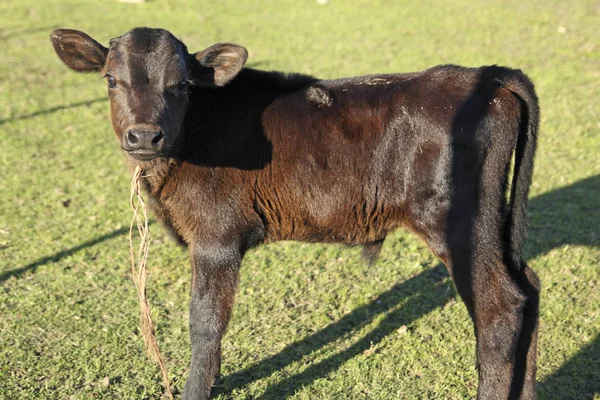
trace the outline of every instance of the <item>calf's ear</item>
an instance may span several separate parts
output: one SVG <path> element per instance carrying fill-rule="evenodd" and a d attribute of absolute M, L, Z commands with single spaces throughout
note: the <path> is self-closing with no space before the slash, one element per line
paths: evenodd
<path fill-rule="evenodd" d="M 223 86 L 232 80 L 242 69 L 248 57 L 248 51 L 243 47 L 238 45 L 227 43 L 219 43 L 194 54 L 194 58 L 198 61 L 199 67 L 195 73 L 194 81 L 200 85 L 213 86 Z"/>
<path fill-rule="evenodd" d="M 106 48 L 86 34 L 80 31 L 68 29 L 56 29 L 51 35 L 51 40 L 55 51 L 62 61 L 70 68 L 78 72 L 88 72 L 101 71 L 105 64 L 108 49 Z"/>

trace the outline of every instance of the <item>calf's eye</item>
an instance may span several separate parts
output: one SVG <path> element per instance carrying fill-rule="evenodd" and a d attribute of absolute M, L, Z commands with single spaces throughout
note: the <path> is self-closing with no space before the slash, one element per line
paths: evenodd
<path fill-rule="evenodd" d="M 108 84 L 109 88 L 115 88 L 117 85 L 116 79 L 112 76 L 110 75 L 106 75 L 106 77 Z"/>
<path fill-rule="evenodd" d="M 182 81 L 178 83 L 177 88 L 180 91 L 184 91 L 187 87 L 188 82 L 186 80 L 182 80 Z"/>

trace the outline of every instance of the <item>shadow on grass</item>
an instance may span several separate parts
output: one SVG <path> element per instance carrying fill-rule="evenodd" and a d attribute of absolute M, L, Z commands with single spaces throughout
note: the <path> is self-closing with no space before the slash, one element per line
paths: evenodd
<path fill-rule="evenodd" d="M 34 273 L 39 267 L 52 262 L 56 262 L 77 252 L 118 236 L 129 232 L 129 227 L 125 227 L 113 231 L 113 232 L 103 235 L 97 238 L 80 244 L 74 247 L 60 251 L 54 254 L 38 259 L 38 260 L 23 267 L 7 271 L 0 274 L 0 282 L 6 281 L 8 279 L 13 276 L 19 277 L 21 275 L 29 271 Z"/>
<path fill-rule="evenodd" d="M 530 219 L 529 239 L 526 248 L 529 258 L 544 254 L 555 248 L 567 245 L 579 245 L 600 247 L 600 214 L 598 210 L 600 195 L 600 175 L 581 180 L 570 185 L 538 196 L 531 200 L 529 205 Z"/>
<path fill-rule="evenodd" d="M 600 175 L 585 179 L 563 188 L 552 191 L 534 198 L 530 204 L 531 218 L 530 241 L 534 257 L 546 253 L 552 249 L 566 245 L 579 245 L 600 247 L 600 214 L 598 210 L 598 199 L 600 199 Z M 538 384 L 538 392 L 541 398 L 550 399 L 592 399 L 596 395 L 600 394 L 600 334 L 587 344 L 561 367 Z"/>
<path fill-rule="evenodd" d="M 217 387 L 216 394 L 227 395 L 236 389 L 268 376 L 333 342 L 369 324 L 380 314 L 389 313 L 377 327 L 350 347 L 311 366 L 302 372 L 284 379 L 267 389 L 259 399 L 277 399 L 289 397 L 302 388 L 334 371 L 344 363 L 377 343 L 403 325 L 407 325 L 443 305 L 456 295 L 449 280 L 441 283 L 448 275 L 442 264 L 396 285 L 365 306 L 359 307 L 341 319 L 304 339 L 288 346 L 278 354 L 265 359 L 245 369 L 225 377 L 223 386 Z M 597 211 L 597 201 L 600 197 L 600 176 L 594 176 L 539 196 L 530 201 L 529 209 L 532 214 L 528 253 L 529 260 L 553 249 L 567 244 L 574 245 L 600 246 L 597 238 L 600 231 L 600 215 Z M 566 399 L 591 399 L 600 389 L 600 337 L 596 337 L 594 341 L 586 346 L 559 369 L 539 384 L 538 392 L 547 398 Z"/>
<path fill-rule="evenodd" d="M 541 398 L 552 399 L 593 399 L 596 395 L 600 394 L 600 335 L 597 335 L 593 341 L 586 345 L 574 356 L 556 371 L 539 383 L 538 390 Z"/>
<path fill-rule="evenodd" d="M 88 106 L 92 104 L 100 102 L 107 101 L 107 97 L 103 97 L 85 101 L 79 102 L 67 105 L 56 106 L 43 110 L 38 111 L 28 114 L 7 118 L 0 121 L 0 125 L 10 122 L 28 119 L 66 109 L 78 107 L 83 106 Z"/>
<path fill-rule="evenodd" d="M 320 362 L 313 364 L 302 372 L 285 379 L 268 388 L 259 399 L 279 399 L 291 395 L 300 388 L 335 370 L 344 363 L 375 345 L 402 325 L 407 325 L 448 302 L 455 295 L 450 282 L 446 280 L 448 275 L 444 266 L 440 264 L 434 268 L 423 272 L 401 283 L 397 284 L 368 304 L 357 308 L 339 320 L 298 342 L 291 344 L 279 353 L 263 360 L 248 368 L 226 377 L 224 387 L 216 387 L 216 394 L 226 394 L 237 388 L 266 377 L 292 363 L 331 343 L 357 331 L 369 324 L 380 314 L 389 313 L 378 326 L 350 347 Z M 401 307 L 397 306 L 405 300 Z"/>

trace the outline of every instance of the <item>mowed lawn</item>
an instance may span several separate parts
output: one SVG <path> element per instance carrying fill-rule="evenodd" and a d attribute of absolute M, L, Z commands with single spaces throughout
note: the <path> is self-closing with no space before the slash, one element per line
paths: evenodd
<path fill-rule="evenodd" d="M 447 63 L 471 66 L 498 64 L 521 68 L 535 81 L 542 108 L 542 122 L 530 207 L 531 226 L 525 257 L 543 280 L 538 377 L 541 399 L 600 399 L 600 2 L 591 0 L 471 1 L 371 1 L 257 0 L 195 1 L 155 0 L 139 5 L 107 1 L 5 0 L 0 5 L 0 399 L 161 399 L 163 388 L 157 368 L 146 359 L 139 331 L 138 305 L 130 273 L 127 233 L 131 215 L 128 202 L 130 179 L 109 122 L 105 80 L 95 75 L 78 75 L 67 70 L 52 50 L 48 34 L 58 26 L 83 30 L 106 45 L 109 39 L 137 26 L 167 27 L 195 52 L 222 40 L 242 44 L 250 50 L 249 67 L 302 72 L 329 78 L 384 72 L 409 72 Z M 359 248 L 284 242 L 253 249 L 243 263 L 235 310 L 223 344 L 223 364 L 218 399 L 462 399 L 476 396 L 475 342 L 471 321 L 445 270 L 416 237 L 401 231 L 387 238 L 379 263 L 369 267 L 361 261 Z M 188 316 L 190 269 L 185 251 L 177 247 L 158 224 L 153 222 L 148 285 L 158 336 L 176 393 L 182 393 L 189 361 Z"/>

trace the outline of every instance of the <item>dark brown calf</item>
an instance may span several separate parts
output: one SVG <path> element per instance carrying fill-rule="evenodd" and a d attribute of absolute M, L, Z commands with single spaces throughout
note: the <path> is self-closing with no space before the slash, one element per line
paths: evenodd
<path fill-rule="evenodd" d="M 183 398 L 207 399 L 220 367 L 220 342 L 230 316 L 241 260 L 248 248 L 280 239 L 365 245 L 367 257 L 374 259 L 387 234 L 402 226 L 418 234 L 447 266 L 475 324 L 480 399 L 535 398 L 536 351 L 539 281 L 520 256 L 526 233 L 527 197 L 532 175 L 539 107 L 531 82 L 519 71 L 493 66 L 474 69 L 443 65 L 420 73 L 370 76 L 324 82 L 308 76 L 244 69 L 247 51 L 234 44 L 218 44 L 191 56 L 185 45 L 165 30 L 138 28 L 110 41 L 108 50 L 82 32 L 59 29 L 52 34 L 53 47 L 66 65 L 77 71 L 99 71 L 108 79 L 113 127 L 131 165 L 140 165 L 145 171 L 144 183 L 157 216 L 190 250 L 193 271 L 190 322 L 192 353 L 190 372 Z M 510 197 L 505 199 L 512 156 L 516 159 Z"/>

